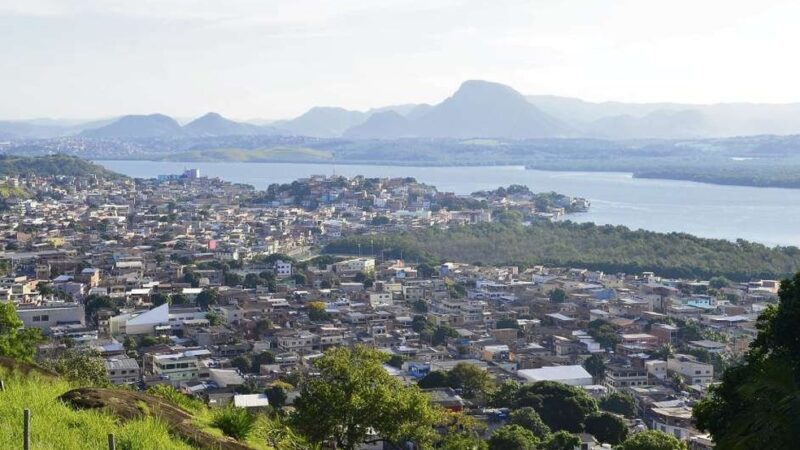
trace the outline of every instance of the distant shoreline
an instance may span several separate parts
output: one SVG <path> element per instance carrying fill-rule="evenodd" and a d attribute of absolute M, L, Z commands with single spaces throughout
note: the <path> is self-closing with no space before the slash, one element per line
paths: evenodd
<path fill-rule="evenodd" d="M 428 168 L 490 167 L 509 168 L 518 168 L 522 170 L 575 173 L 598 173 L 621 174 L 640 179 L 645 179 L 694 182 L 699 184 L 725 186 L 757 188 L 800 189 L 800 181 L 796 182 L 753 182 L 749 179 L 722 179 L 706 178 L 713 175 L 706 172 L 696 173 L 687 173 L 673 172 L 669 173 L 659 172 L 655 170 L 651 174 L 646 171 L 624 170 L 608 170 L 599 168 L 583 167 L 578 168 L 536 167 L 524 164 L 488 163 L 481 163 L 467 162 L 460 164 L 432 162 L 408 161 L 391 161 L 359 160 L 333 161 L 329 159 L 310 160 L 303 159 L 259 160 L 238 161 L 222 159 L 196 160 L 183 160 L 159 159 L 145 158 L 106 158 L 91 160 L 99 164 L 105 161 L 145 161 L 157 163 L 176 163 L 191 164 L 195 163 L 236 164 L 258 163 L 263 164 L 297 164 L 320 165 L 403 167 Z"/>

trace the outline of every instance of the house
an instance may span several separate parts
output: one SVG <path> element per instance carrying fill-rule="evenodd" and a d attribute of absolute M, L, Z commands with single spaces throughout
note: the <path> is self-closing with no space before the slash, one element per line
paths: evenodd
<path fill-rule="evenodd" d="M 127 357 L 122 357 L 118 358 L 112 358 L 105 360 L 106 373 L 109 380 L 112 384 L 119 385 L 138 383 L 140 379 L 140 368 L 138 363 L 135 359 Z"/>
<path fill-rule="evenodd" d="M 62 302 L 63 303 L 52 303 L 41 305 L 20 305 L 17 310 L 17 314 L 26 328 L 38 328 L 47 333 L 51 327 L 60 325 L 75 324 L 85 327 L 85 313 L 83 304 Z"/>
<path fill-rule="evenodd" d="M 593 384 L 593 377 L 580 365 L 567 365 L 565 366 L 552 366 L 535 369 L 525 369 L 517 371 L 517 375 L 527 383 L 533 383 L 541 381 L 554 381 L 575 386 L 587 386 Z"/>
<path fill-rule="evenodd" d="M 678 354 L 675 358 L 669 358 L 667 361 L 667 372 L 676 374 L 682 378 L 686 384 L 693 385 L 707 385 L 713 382 L 713 365 L 700 362 L 693 357 L 688 355 L 682 355 Z"/>

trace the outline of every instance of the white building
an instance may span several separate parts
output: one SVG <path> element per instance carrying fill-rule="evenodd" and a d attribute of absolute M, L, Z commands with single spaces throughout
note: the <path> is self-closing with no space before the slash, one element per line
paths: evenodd
<path fill-rule="evenodd" d="M 533 383 L 541 381 L 553 381 L 575 386 L 588 386 L 593 384 L 592 376 L 580 365 L 569 365 L 567 366 L 552 366 L 535 369 L 528 369 L 518 370 L 517 373 L 526 383 Z"/>

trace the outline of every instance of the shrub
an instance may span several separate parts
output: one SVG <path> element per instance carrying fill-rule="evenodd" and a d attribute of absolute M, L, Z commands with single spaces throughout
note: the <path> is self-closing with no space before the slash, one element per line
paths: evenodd
<path fill-rule="evenodd" d="M 147 393 L 161 398 L 181 408 L 190 412 L 197 412 L 203 409 L 204 404 L 201 400 L 189 396 L 177 390 L 173 387 L 169 385 L 154 385 L 147 390 Z"/>
<path fill-rule="evenodd" d="M 218 428 L 226 435 L 238 440 L 245 440 L 255 427 L 256 418 L 245 410 L 240 408 L 230 406 L 216 412 L 211 425 Z"/>

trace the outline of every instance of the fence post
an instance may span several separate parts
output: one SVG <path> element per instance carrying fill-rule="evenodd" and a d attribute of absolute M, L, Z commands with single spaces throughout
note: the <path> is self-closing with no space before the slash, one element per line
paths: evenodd
<path fill-rule="evenodd" d="M 23 422 L 23 450 L 30 450 L 30 422 L 31 418 L 29 409 L 24 409 Z"/>
<path fill-rule="evenodd" d="M 115 438 L 113 433 L 109 433 L 108 436 L 108 450 L 116 450 L 116 447 Z"/>

